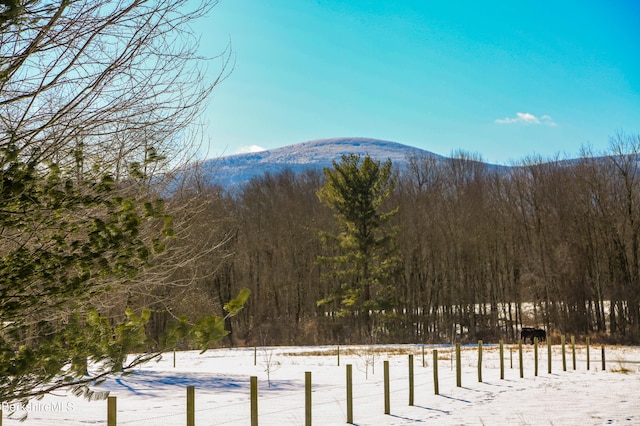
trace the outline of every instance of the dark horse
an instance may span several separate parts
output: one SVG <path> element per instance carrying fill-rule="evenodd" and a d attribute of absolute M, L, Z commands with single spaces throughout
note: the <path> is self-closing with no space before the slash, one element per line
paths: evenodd
<path fill-rule="evenodd" d="M 521 337 L 522 341 L 526 343 L 527 339 L 530 339 L 531 344 L 534 344 L 534 339 L 538 337 L 538 341 L 542 342 L 546 340 L 546 331 L 542 329 L 533 328 L 529 327 L 523 327 L 521 331 Z"/>

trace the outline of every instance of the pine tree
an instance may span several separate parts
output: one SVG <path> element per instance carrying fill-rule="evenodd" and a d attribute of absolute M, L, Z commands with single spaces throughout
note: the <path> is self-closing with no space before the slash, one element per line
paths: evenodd
<path fill-rule="evenodd" d="M 114 2 L 106 0 L 48 1 L 0 1 L 0 402 L 24 401 L 64 387 L 95 397 L 88 385 L 113 373 L 122 372 L 159 355 L 143 351 L 149 346 L 144 328 L 151 314 L 145 306 L 132 306 L 131 300 L 144 291 L 130 285 L 151 265 L 172 260 L 170 240 L 174 237 L 173 217 L 168 214 L 157 183 L 190 151 L 188 136 L 213 87 L 228 74 L 229 52 L 221 53 L 222 71 L 214 81 L 206 80 L 199 64 L 203 63 L 189 24 L 209 11 L 217 1 L 190 2 L 186 0 Z M 174 342 L 187 340 L 202 350 L 225 334 L 223 317 L 212 315 L 197 319 L 177 318 L 162 347 L 169 349 Z M 226 316 L 236 314 L 249 294 L 244 291 L 226 306 Z M 149 289 L 158 282 L 147 282 Z"/>
<path fill-rule="evenodd" d="M 144 353 L 148 342 L 143 328 L 149 318 L 150 311 L 127 309 L 121 322 L 100 313 L 99 300 L 123 289 L 164 247 L 172 235 L 172 220 L 163 212 L 162 201 L 123 196 L 110 175 L 100 171 L 80 172 L 76 169 L 70 170 L 53 163 L 41 163 L 37 155 L 28 155 L 10 146 L 0 150 L 0 401 L 25 400 L 61 388 L 71 388 L 90 397 L 95 396 L 88 385 L 110 374 L 127 370 L 156 357 L 159 353 Z M 166 336 L 167 343 L 177 339 L 188 339 L 203 350 L 226 335 L 223 318 L 211 315 L 190 324 L 185 319 Z M 225 306 L 228 316 L 238 313 L 249 293 L 245 291 Z M 141 232 L 149 223 L 157 229 L 156 233 Z M 141 355 L 126 358 L 135 351 Z M 76 152 L 75 156 L 80 160 L 83 154 Z"/>
<path fill-rule="evenodd" d="M 338 284 L 335 293 L 319 302 L 320 305 L 329 305 L 341 315 L 354 314 L 366 320 L 369 337 L 373 331 L 371 320 L 371 314 L 390 313 L 394 305 L 393 279 L 398 275 L 399 256 L 395 245 L 396 230 L 388 226 L 390 220 L 397 212 L 397 208 L 385 211 L 385 202 L 394 190 L 395 182 L 392 172 L 392 162 L 388 160 L 382 164 L 367 155 L 361 160 L 359 154 L 343 155 L 340 162 L 333 161 L 333 168 L 324 168 L 326 182 L 317 194 L 321 202 L 333 209 L 341 232 L 334 234 L 327 232 L 322 233 L 323 240 L 334 249 L 334 255 L 320 257 L 320 261 L 331 266 L 331 274 Z"/>

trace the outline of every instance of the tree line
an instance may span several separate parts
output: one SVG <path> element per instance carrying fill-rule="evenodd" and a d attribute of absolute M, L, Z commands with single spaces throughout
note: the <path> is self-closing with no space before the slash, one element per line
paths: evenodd
<path fill-rule="evenodd" d="M 350 237 L 326 199 L 327 176 L 315 171 L 270 173 L 254 178 L 236 192 L 226 193 L 219 188 L 201 185 L 198 197 L 216 201 L 197 219 L 204 231 L 184 244 L 196 244 L 207 235 L 208 225 L 222 233 L 213 238 L 224 242 L 210 266 L 211 275 L 198 281 L 198 292 L 223 300 L 246 286 L 253 292 L 243 312 L 227 324 L 231 332 L 225 344 L 320 344 L 386 342 L 435 342 L 514 339 L 522 326 L 540 326 L 553 333 L 599 336 L 603 341 L 638 342 L 640 309 L 640 172 L 637 162 L 640 146 L 640 137 L 620 134 L 611 139 L 610 152 L 598 157 L 586 150 L 575 160 L 529 158 L 509 168 L 486 165 L 478 155 L 460 152 L 443 161 L 429 156 L 409 158 L 409 166 L 390 175 L 394 185 L 378 206 L 380 213 L 394 212 L 381 226 L 388 238 L 386 259 L 396 259 L 394 267 L 372 278 L 379 290 L 377 302 L 353 310 L 345 277 L 355 269 L 343 266 L 348 261 Z M 343 267 L 336 269 L 327 259 L 342 259 Z M 328 232 L 339 244 L 326 244 Z"/>

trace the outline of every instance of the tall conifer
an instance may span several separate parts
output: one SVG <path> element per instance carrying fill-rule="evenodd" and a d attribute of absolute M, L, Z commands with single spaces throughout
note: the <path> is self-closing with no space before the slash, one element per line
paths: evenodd
<path fill-rule="evenodd" d="M 385 204 L 395 187 L 391 159 L 383 163 L 374 160 L 368 155 L 361 159 L 358 154 L 343 155 L 340 162 L 333 161 L 333 167 L 323 170 L 327 181 L 317 194 L 321 202 L 334 210 L 340 231 L 336 234 L 325 232 L 321 234 L 324 241 L 335 250 L 332 254 L 319 258 L 321 262 L 331 265 L 330 274 L 337 284 L 334 295 L 320 301 L 319 305 L 329 305 L 342 316 L 352 314 L 365 320 L 369 335 L 375 331 L 371 320 L 383 313 L 390 314 L 394 305 L 393 278 L 397 275 L 399 259 L 395 243 L 396 230 L 388 226 L 390 219 L 398 212 L 397 208 L 386 208 Z"/>

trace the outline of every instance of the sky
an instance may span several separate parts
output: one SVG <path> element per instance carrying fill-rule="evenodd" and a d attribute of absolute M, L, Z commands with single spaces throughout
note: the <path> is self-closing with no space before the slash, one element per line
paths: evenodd
<path fill-rule="evenodd" d="M 368 137 L 398 142 L 448 156 L 459 150 L 480 155 L 488 163 L 507 164 L 530 157 L 578 157 L 582 148 L 590 148 L 595 154 L 607 152 L 611 138 L 621 133 L 640 135 L 640 2 L 635 0 L 538 2 L 482 1 L 268 0 L 223 0 L 193 28 L 201 37 L 201 53 L 210 57 L 221 53 L 230 42 L 235 68 L 215 89 L 203 118 L 206 123 L 206 157 L 210 157 L 284 146 L 311 140 L 338 137 Z M 217 74 L 221 64 L 212 61 L 207 71 L 212 80 Z"/>

